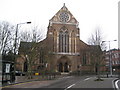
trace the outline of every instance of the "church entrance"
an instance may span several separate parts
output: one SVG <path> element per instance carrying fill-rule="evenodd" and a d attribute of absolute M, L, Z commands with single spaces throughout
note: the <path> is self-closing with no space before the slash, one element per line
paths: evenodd
<path fill-rule="evenodd" d="M 67 62 L 65 63 L 59 63 L 58 67 L 58 71 L 61 72 L 69 72 L 69 66 Z"/>
<path fill-rule="evenodd" d="M 64 72 L 68 72 L 68 68 L 69 68 L 67 61 L 64 65 Z"/>
<path fill-rule="evenodd" d="M 58 68 L 60 69 L 58 70 L 59 72 L 63 72 L 63 64 L 61 63 L 60 62 Z"/>
<path fill-rule="evenodd" d="M 60 61 L 59 59 L 57 63 L 58 72 L 70 72 L 71 68 L 70 60 L 69 59 L 64 57 L 64 58 L 62 57 L 61 59 L 60 57 Z"/>

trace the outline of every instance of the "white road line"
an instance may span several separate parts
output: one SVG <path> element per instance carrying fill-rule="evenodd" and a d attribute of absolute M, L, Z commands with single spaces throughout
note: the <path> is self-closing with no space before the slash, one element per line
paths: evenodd
<path fill-rule="evenodd" d="M 76 84 L 73 84 L 68 87 L 66 88 L 70 88 Z"/>
<path fill-rule="evenodd" d="M 112 85 L 115 90 L 115 83 L 113 79 L 112 81 Z"/>
<path fill-rule="evenodd" d="M 63 90 L 66 90 L 74 86 L 76 84 L 73 84 L 69 86 L 65 89 Z"/>
<path fill-rule="evenodd" d="M 117 90 L 119 90 L 118 83 L 120 80 L 118 80 L 115 82 L 115 86 Z"/>
<path fill-rule="evenodd" d="M 83 80 L 85 81 L 90 79 L 91 78 L 87 78 L 85 79 Z"/>
<path fill-rule="evenodd" d="M 64 76 L 66 77 L 62 77 L 58 79 L 65 79 L 73 77 L 71 76 L 66 76 L 68 77 Z"/>
<path fill-rule="evenodd" d="M 64 89 L 65 90 L 66 90 L 72 87 L 78 83 L 82 81 L 82 80 L 78 82 L 76 82 L 76 83 L 71 85 Z M 84 81 L 88 80 L 93 77 L 89 77 L 89 78 L 84 79 Z"/>
<path fill-rule="evenodd" d="M 65 77 L 67 78 L 71 78 L 73 76 L 67 76 L 69 77 Z"/>

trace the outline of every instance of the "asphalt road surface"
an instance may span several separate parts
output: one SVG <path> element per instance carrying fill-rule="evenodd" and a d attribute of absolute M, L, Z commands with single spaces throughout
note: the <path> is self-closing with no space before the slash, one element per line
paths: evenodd
<path fill-rule="evenodd" d="M 80 82 L 78 81 L 83 81 L 85 79 L 91 77 L 89 76 L 81 76 L 83 77 L 75 76 L 77 77 L 71 76 L 67 76 L 69 77 L 65 77 L 61 78 L 54 83 L 51 84 L 47 86 L 41 87 L 44 88 L 66 88 L 75 83 Z"/>
<path fill-rule="evenodd" d="M 66 90 L 73 88 L 112 88 L 110 89 L 106 89 L 109 90 L 113 89 L 113 83 L 112 83 L 115 78 L 104 78 L 103 81 L 94 81 L 96 80 L 96 76 L 69 76 L 65 77 L 59 78 L 57 80 L 41 81 L 36 81 L 24 83 L 17 84 L 9 86 L 3 88 L 2 90 L 16 90 L 15 88 L 19 88 L 17 90 L 36 90 L 37 87 L 37 90 L 40 90 L 49 88 L 50 89 L 51 87 L 51 90 L 53 89 L 57 89 Z M 120 86 L 120 81 L 119 84 Z M 10 89 L 7 89 L 8 88 Z"/>

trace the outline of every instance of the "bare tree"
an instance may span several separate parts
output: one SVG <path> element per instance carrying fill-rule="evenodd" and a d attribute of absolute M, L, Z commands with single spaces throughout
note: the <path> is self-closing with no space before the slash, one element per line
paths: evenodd
<path fill-rule="evenodd" d="M 36 26 L 32 28 L 30 33 L 30 31 L 25 31 L 21 33 L 21 35 L 20 40 L 21 38 L 20 51 L 21 49 L 23 53 L 26 60 L 25 62 L 27 62 L 27 67 L 28 65 L 27 70 L 27 74 L 29 79 L 33 78 L 32 77 L 33 66 L 34 68 L 36 58 L 38 54 L 36 51 L 36 49 L 37 43 L 41 41 L 43 37 L 43 35 L 40 30 L 37 26 Z M 27 51 L 26 49 L 27 47 Z"/>
<path fill-rule="evenodd" d="M 38 29 L 38 26 L 36 26 L 32 28 L 32 42 L 37 42 L 41 41 L 41 40 L 43 37 L 43 35 L 40 31 L 40 29 Z"/>
<path fill-rule="evenodd" d="M 28 73 L 27 71 L 28 79 L 32 79 L 33 73 L 33 68 L 35 64 L 36 57 L 37 55 L 35 47 L 36 47 L 36 43 L 32 42 L 31 45 L 31 46 L 27 52 L 25 57 L 26 57 L 28 68 Z"/>
<path fill-rule="evenodd" d="M 13 45 L 14 33 L 13 35 L 14 31 L 14 28 L 15 30 L 14 26 L 7 22 L 3 21 L 1 21 L 0 24 L 0 54 L 5 54 L 12 50 L 13 49 Z"/>
<path fill-rule="evenodd" d="M 99 45 L 100 46 L 103 51 L 106 47 L 105 43 L 102 43 L 103 39 L 103 36 L 101 32 L 100 28 L 97 28 L 93 34 L 91 34 L 91 36 L 88 40 L 88 44 L 91 45 Z"/>
<path fill-rule="evenodd" d="M 103 39 L 100 29 L 96 29 L 95 33 L 91 35 L 91 36 L 88 40 L 88 44 L 90 44 L 91 48 L 91 58 L 90 56 L 91 60 L 91 66 L 92 64 L 94 71 L 95 69 L 96 74 L 98 74 L 98 79 L 100 79 L 100 69 L 103 64 L 104 66 L 104 56 L 102 55 L 104 55 L 102 51 L 102 49 L 106 48 L 105 47 L 105 44 L 102 43 L 102 39 Z"/>
<path fill-rule="evenodd" d="M 40 42 L 43 38 L 43 34 L 41 33 L 41 29 L 38 28 L 38 26 L 34 26 L 31 30 L 31 32 L 29 31 L 22 31 L 21 34 L 20 40 L 24 42 Z"/>
<path fill-rule="evenodd" d="M 32 40 L 31 33 L 27 31 L 25 31 L 21 32 L 21 34 L 20 41 L 25 42 L 31 42 Z"/>

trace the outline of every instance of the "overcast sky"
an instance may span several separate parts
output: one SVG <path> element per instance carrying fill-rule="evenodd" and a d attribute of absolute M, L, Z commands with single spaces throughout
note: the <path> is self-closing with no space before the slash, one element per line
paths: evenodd
<path fill-rule="evenodd" d="M 30 25 L 23 25 L 20 27 L 30 27 L 34 25 L 37 25 L 44 30 L 45 34 L 46 33 L 48 24 L 50 19 L 60 10 L 63 5 L 64 2 L 66 6 L 77 20 L 78 20 L 79 24 L 80 32 L 80 38 L 85 42 L 87 42 L 87 40 L 90 36 L 95 30 L 97 28 L 101 29 L 102 32 L 104 37 L 104 40 L 108 40 L 106 41 L 117 39 L 118 41 L 118 1 L 120 0 L 0 0 L 0 20 L 2 20 L 10 22 L 14 24 L 15 25 L 18 23 L 22 23 L 27 21 L 31 21 L 33 23 Z M 111 42 L 111 48 L 116 48 L 118 47 L 118 43 L 116 42 Z"/>

